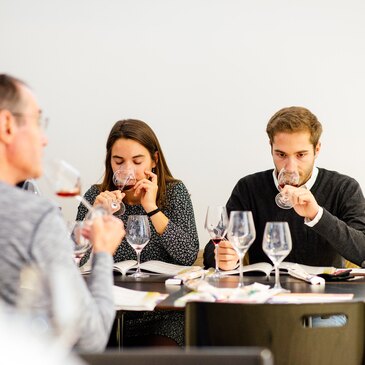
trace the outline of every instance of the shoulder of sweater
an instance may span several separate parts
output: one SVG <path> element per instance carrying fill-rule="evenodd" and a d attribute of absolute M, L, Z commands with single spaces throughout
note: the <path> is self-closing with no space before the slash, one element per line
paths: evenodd
<path fill-rule="evenodd" d="M 262 171 L 247 175 L 241 178 L 238 182 L 238 184 L 250 183 L 254 183 L 257 181 L 262 181 L 269 178 L 272 179 L 273 168 L 268 170 Z"/>
<path fill-rule="evenodd" d="M 184 192 L 188 190 L 187 189 L 184 183 L 180 180 L 177 180 L 167 183 L 166 190 L 167 188 L 167 192 L 184 191 Z"/>
<path fill-rule="evenodd" d="M 25 216 L 29 215 L 33 217 L 38 216 L 42 216 L 48 212 L 53 211 L 59 212 L 59 208 L 54 202 L 43 196 L 34 194 L 32 192 L 23 190 L 20 188 L 9 185 L 4 184 L 0 184 L 0 203 L 4 210 L 7 214 L 11 214 L 14 209 L 14 214 L 19 213 Z"/>
<path fill-rule="evenodd" d="M 99 185 L 95 184 L 91 186 L 85 193 L 85 195 L 90 196 L 90 195 L 95 196 L 100 194 L 100 192 Z"/>
<path fill-rule="evenodd" d="M 348 182 L 352 181 L 357 183 L 356 179 L 347 175 L 338 172 L 333 170 L 328 170 L 324 168 L 318 168 L 319 172 L 318 175 L 318 179 L 323 180 L 323 179 L 328 180 L 335 182 Z"/>

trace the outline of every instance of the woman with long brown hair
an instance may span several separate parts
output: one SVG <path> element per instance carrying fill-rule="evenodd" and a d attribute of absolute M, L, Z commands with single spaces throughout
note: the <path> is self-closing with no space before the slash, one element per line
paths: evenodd
<path fill-rule="evenodd" d="M 152 260 L 158 260 L 181 265 L 192 265 L 196 258 L 199 249 L 199 245 L 193 209 L 190 196 L 184 184 L 173 177 L 168 167 L 158 139 L 152 129 L 144 121 L 128 119 L 116 122 L 109 135 L 106 145 L 105 174 L 101 184 L 94 185 L 86 192 L 85 197 L 94 206 L 101 205 L 108 209 L 113 206 L 113 202 L 123 200 L 126 209 L 122 215 L 115 214 L 126 224 L 129 215 L 148 215 L 150 220 L 151 234 L 151 239 L 141 253 L 141 262 Z M 149 313 L 134 313 L 126 324 L 125 337 L 140 337 L 147 334 L 143 339 L 138 340 L 139 344 L 148 345 L 148 340 L 155 341 L 157 335 L 172 339 L 179 345 L 183 345 L 183 316 L 179 312 Z M 113 183 L 113 173 L 122 166 L 131 167 L 135 170 L 136 183 L 133 187 L 122 194 Z M 123 239 L 114 256 L 114 261 L 118 262 L 137 258 L 134 249 Z M 80 204 L 78 211 L 77 220 L 83 220 L 88 210 Z"/>

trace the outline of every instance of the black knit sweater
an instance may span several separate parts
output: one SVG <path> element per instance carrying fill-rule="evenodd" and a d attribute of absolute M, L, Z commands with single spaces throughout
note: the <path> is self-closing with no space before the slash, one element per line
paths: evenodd
<path fill-rule="evenodd" d="M 271 262 L 262 250 L 262 239 L 266 221 L 285 221 L 289 223 L 293 244 L 292 250 L 285 261 L 322 266 L 332 265 L 336 267 L 344 266 L 342 257 L 360 266 L 365 259 L 365 200 L 359 184 L 353 178 L 331 171 L 320 168 L 317 178 L 311 190 L 318 203 L 324 210 L 322 218 L 313 228 L 304 224 L 304 218 L 296 214 L 293 209 L 285 210 L 278 207 L 275 202 L 275 197 L 278 191 L 274 183 L 272 174 L 273 170 L 269 170 L 253 174 L 240 179 L 234 188 L 226 206 L 228 211 L 239 210 L 248 210 L 252 211 L 256 229 L 256 238 L 249 250 L 249 263 L 265 261 Z M 204 263 L 206 267 L 214 266 L 214 246 L 210 241 L 205 248 L 204 257 Z"/>

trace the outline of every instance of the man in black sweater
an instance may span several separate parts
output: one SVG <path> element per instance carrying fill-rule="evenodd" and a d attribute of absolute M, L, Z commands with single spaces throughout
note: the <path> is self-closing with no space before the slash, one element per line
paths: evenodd
<path fill-rule="evenodd" d="M 270 120 L 266 130 L 269 137 L 275 169 L 259 172 L 240 179 L 234 188 L 226 205 L 228 213 L 232 211 L 252 211 L 256 229 L 256 238 L 249 250 L 249 264 L 264 261 L 271 262 L 262 250 L 262 239 L 266 221 L 287 221 L 290 227 L 293 244 L 292 250 L 285 260 L 310 265 L 343 267 L 344 258 L 360 266 L 365 266 L 365 200 L 359 184 L 352 178 L 333 171 L 315 167 L 315 160 L 320 150 L 321 145 L 319 140 L 322 132 L 322 125 L 309 110 L 301 107 L 290 107 L 279 110 Z M 279 191 L 277 176 L 279 171 L 284 167 L 288 170 L 298 172 L 300 180 L 298 187 L 287 185 L 280 191 L 286 195 L 293 205 L 293 209 L 282 209 L 275 203 L 275 197 Z M 219 248 L 219 265 L 222 270 L 230 270 L 237 266 L 238 258 L 229 241 L 222 241 Z M 206 267 L 213 267 L 215 263 L 214 245 L 209 241 L 204 250 L 204 263 Z"/>

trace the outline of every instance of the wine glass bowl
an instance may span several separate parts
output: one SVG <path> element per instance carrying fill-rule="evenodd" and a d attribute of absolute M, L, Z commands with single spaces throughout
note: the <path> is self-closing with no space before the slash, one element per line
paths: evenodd
<path fill-rule="evenodd" d="M 90 223 L 89 219 L 84 221 L 76 221 L 72 228 L 71 234 L 71 238 L 73 242 L 74 255 L 74 259 L 77 264 L 79 264 L 81 260 L 87 252 L 91 249 L 92 245 L 88 238 L 86 237 L 90 228 Z"/>
<path fill-rule="evenodd" d="M 48 171 L 50 172 L 49 176 L 53 183 L 56 195 L 63 197 L 74 197 L 80 195 L 81 191 L 81 179 L 79 171 L 65 161 L 63 160 L 55 160 L 50 163 L 50 167 Z"/>
<path fill-rule="evenodd" d="M 225 236 L 227 231 L 228 223 L 228 215 L 225 206 L 209 206 L 207 210 L 205 222 L 205 228 L 208 232 L 215 246 L 216 254 L 215 252 L 216 257 L 215 262 L 215 272 L 210 276 L 213 278 L 219 278 L 220 274 L 218 262 L 218 254 L 219 244 Z"/>
<path fill-rule="evenodd" d="M 135 251 L 137 256 L 137 269 L 135 273 L 130 276 L 137 278 L 146 277 L 150 275 L 141 272 L 140 267 L 140 255 L 142 250 L 146 246 L 150 239 L 151 233 L 148 218 L 146 215 L 130 215 L 128 218 L 126 228 L 126 239 L 127 241 Z"/>
<path fill-rule="evenodd" d="M 81 196 L 81 179 L 79 171 L 67 162 L 63 160 L 52 160 L 47 162 L 46 167 L 45 175 L 47 179 L 50 183 L 53 189 L 57 196 L 62 197 L 74 197 L 80 202 L 90 211 L 94 209 L 86 199 Z"/>
<path fill-rule="evenodd" d="M 273 263 L 275 268 L 275 284 L 274 289 L 285 290 L 280 286 L 279 271 L 279 266 L 282 261 L 287 257 L 290 252 L 292 248 L 292 241 L 289 227 L 288 222 L 267 222 L 265 227 L 262 246 L 263 250 Z"/>
<path fill-rule="evenodd" d="M 284 188 L 285 185 L 289 185 L 293 186 L 298 187 L 299 183 L 299 175 L 297 171 L 295 170 L 290 170 L 283 168 L 282 168 L 279 173 L 278 178 L 278 186 L 280 190 Z M 276 195 L 275 200 L 276 203 L 280 208 L 285 209 L 290 209 L 294 206 L 293 205 L 288 195 L 281 192 Z"/>
<path fill-rule="evenodd" d="M 256 237 L 256 233 L 253 218 L 251 211 L 231 211 L 230 216 L 229 223 L 227 231 L 227 236 L 229 241 L 238 254 L 239 258 L 240 272 L 239 270 L 240 276 L 238 288 L 242 288 L 244 286 L 243 275 L 243 260 L 246 253 Z"/>
<path fill-rule="evenodd" d="M 127 191 L 133 188 L 137 181 L 136 182 L 135 172 L 133 168 L 124 168 L 122 167 L 120 168 L 114 172 L 112 180 L 116 188 L 123 192 Z M 125 213 L 125 205 L 121 202 L 117 200 L 113 201 L 111 205 L 112 209 L 117 209 L 117 213 L 121 215 Z"/>

